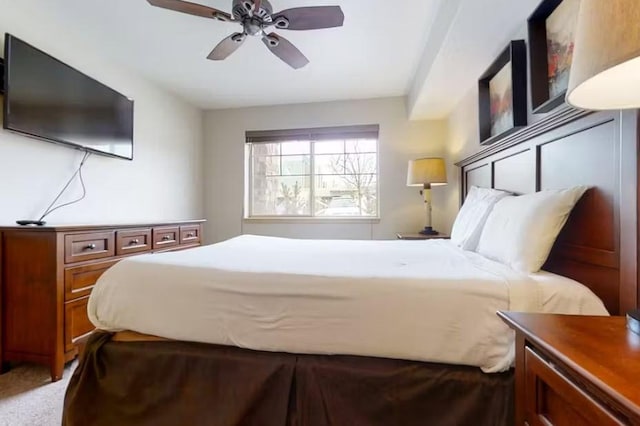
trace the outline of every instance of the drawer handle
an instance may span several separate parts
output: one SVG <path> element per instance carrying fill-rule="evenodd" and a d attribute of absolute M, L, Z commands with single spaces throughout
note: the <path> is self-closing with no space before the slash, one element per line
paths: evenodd
<path fill-rule="evenodd" d="M 171 237 L 167 235 L 166 235 L 162 237 L 162 241 L 167 241 L 171 240 Z"/>
<path fill-rule="evenodd" d="M 193 233 L 188 233 L 187 236 L 187 238 L 192 238 L 196 235 Z"/>
<path fill-rule="evenodd" d="M 138 239 L 134 239 L 130 241 L 129 244 L 130 245 L 137 245 L 139 244 L 139 240 Z"/>
<path fill-rule="evenodd" d="M 96 249 L 96 244 L 92 244 L 94 243 L 87 245 L 82 249 L 85 250 L 92 250 Z"/>

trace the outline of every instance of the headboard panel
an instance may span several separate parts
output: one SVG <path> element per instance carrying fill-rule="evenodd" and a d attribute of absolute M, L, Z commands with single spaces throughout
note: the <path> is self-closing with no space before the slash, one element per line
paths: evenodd
<path fill-rule="evenodd" d="M 492 165 L 488 163 L 486 163 L 474 168 L 470 167 L 464 170 L 464 173 L 466 178 L 467 184 L 463 195 L 466 195 L 466 193 L 472 186 L 485 187 L 492 187 L 493 184 L 492 179 Z"/>
<path fill-rule="evenodd" d="M 519 194 L 529 193 L 536 190 L 535 181 L 535 168 L 531 167 L 535 160 L 535 154 L 533 150 L 527 149 L 502 157 L 496 159 L 493 163 L 493 177 L 494 187 L 507 191 Z"/>
<path fill-rule="evenodd" d="M 461 168 L 463 199 L 470 186 L 490 187 L 520 194 L 547 189 L 556 189 L 579 185 L 587 185 L 591 187 L 577 205 L 557 241 L 544 269 L 577 280 L 592 289 L 603 301 L 612 314 L 619 314 L 638 306 L 637 230 L 638 208 L 638 176 L 637 172 L 638 140 L 638 114 L 634 112 L 612 112 L 588 113 L 565 108 L 558 113 L 529 127 L 523 132 L 458 163 Z"/>

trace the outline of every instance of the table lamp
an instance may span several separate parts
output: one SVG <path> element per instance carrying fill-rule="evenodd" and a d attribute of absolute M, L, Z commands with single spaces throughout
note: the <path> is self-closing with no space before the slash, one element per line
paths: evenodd
<path fill-rule="evenodd" d="M 592 110 L 612 110 L 640 108 L 640 0 L 582 0 L 577 25 L 573 60 L 566 102 L 575 107 Z M 627 313 L 627 328 L 640 335 L 640 310 L 636 309 Z"/>
<path fill-rule="evenodd" d="M 582 0 L 578 17 L 572 65 L 567 98 L 568 103 L 575 107 L 592 110 L 614 110 L 636 108 L 640 108 L 640 0 Z"/>
<path fill-rule="evenodd" d="M 431 195 L 431 187 L 439 185 L 447 185 L 447 180 L 445 162 L 443 158 L 422 158 L 415 160 L 409 161 L 408 167 L 407 186 L 419 186 L 423 188 L 421 192 L 424 197 L 424 204 L 426 216 L 426 222 L 424 230 L 420 231 L 420 234 L 427 235 L 436 235 L 439 233 L 432 228 L 431 219 L 432 210 Z"/>

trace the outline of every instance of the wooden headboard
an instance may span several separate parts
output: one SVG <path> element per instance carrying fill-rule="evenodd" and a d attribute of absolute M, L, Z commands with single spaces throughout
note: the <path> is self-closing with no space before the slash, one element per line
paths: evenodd
<path fill-rule="evenodd" d="M 637 111 L 591 113 L 565 108 L 530 126 L 517 134 L 457 163 L 461 168 L 462 199 L 471 186 L 494 188 L 521 194 L 547 189 L 556 189 L 588 184 L 591 188 L 578 203 L 558 239 L 544 269 L 573 279 L 586 285 L 603 300 L 610 313 L 621 314 L 638 306 L 638 172 L 639 120 Z"/>

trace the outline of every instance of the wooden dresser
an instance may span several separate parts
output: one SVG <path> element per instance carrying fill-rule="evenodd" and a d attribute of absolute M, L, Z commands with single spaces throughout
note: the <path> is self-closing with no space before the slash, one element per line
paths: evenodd
<path fill-rule="evenodd" d="M 50 366 L 52 381 L 61 380 L 65 363 L 73 359 L 77 354 L 76 341 L 94 329 L 86 313 L 89 295 L 98 278 L 109 268 L 123 258 L 146 253 L 179 250 L 200 246 L 203 220 L 192 221 L 148 224 L 41 227 L 0 227 L 0 359 L 2 370 L 6 371 L 9 362 L 22 361 L 42 363 Z"/>
<path fill-rule="evenodd" d="M 585 425 L 603 426 L 610 425 L 640 425 L 640 336 L 626 329 L 625 317 L 599 317 L 510 313 L 498 313 L 500 317 L 516 332 L 516 425 L 572 426 Z"/>

